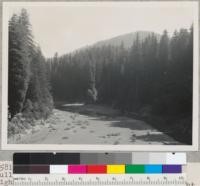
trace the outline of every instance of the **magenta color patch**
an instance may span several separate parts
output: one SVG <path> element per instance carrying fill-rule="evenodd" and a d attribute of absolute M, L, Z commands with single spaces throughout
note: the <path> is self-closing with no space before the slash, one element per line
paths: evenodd
<path fill-rule="evenodd" d="M 83 174 L 87 173 L 87 166 L 85 165 L 68 165 L 68 173 L 71 174 Z"/>

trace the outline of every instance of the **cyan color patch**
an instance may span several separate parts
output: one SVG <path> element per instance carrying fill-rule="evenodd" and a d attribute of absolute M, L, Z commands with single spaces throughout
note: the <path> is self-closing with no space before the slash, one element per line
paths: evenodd
<path fill-rule="evenodd" d="M 161 174 L 162 172 L 162 165 L 145 165 L 145 173 L 149 173 L 152 174 L 150 173 Z"/>

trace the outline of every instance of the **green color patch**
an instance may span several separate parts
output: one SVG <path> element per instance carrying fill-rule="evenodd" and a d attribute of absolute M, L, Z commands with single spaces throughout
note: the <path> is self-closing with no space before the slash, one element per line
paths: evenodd
<path fill-rule="evenodd" d="M 125 168 L 125 173 L 139 173 L 137 174 L 141 173 L 145 173 L 145 169 L 144 165 L 126 165 Z"/>

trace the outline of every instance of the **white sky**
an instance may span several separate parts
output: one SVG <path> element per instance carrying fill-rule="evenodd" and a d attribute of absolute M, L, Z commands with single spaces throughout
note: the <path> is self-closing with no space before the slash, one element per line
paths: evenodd
<path fill-rule="evenodd" d="M 26 8 L 30 16 L 30 21 L 33 28 L 33 34 L 37 43 L 39 43 L 45 57 L 52 57 L 57 51 L 59 55 L 67 53 L 86 45 L 92 44 L 98 41 L 110 38 L 119 35 L 136 31 L 146 30 L 149 31 L 153 31 L 161 34 L 165 28 L 168 30 L 171 35 L 175 29 L 184 28 L 189 28 L 193 22 L 194 12 L 193 6 L 192 4 L 180 2 L 174 3 L 164 2 L 148 3 L 144 2 L 136 3 L 118 3 L 120 2 L 112 3 L 63 3 L 59 4 L 51 3 L 45 3 L 41 4 L 35 3 L 18 4 L 12 4 L 9 8 L 9 16 L 11 17 L 13 13 L 18 13 L 21 8 Z"/>

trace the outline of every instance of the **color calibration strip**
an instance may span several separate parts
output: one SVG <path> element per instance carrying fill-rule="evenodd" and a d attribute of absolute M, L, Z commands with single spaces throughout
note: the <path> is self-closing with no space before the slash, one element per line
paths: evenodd
<path fill-rule="evenodd" d="M 130 164 L 126 165 L 14 165 L 13 173 L 16 174 L 177 174 L 182 173 L 182 165 L 137 165 Z"/>
<path fill-rule="evenodd" d="M 148 165 L 146 164 L 154 165 L 158 164 L 159 165 L 163 165 L 167 164 L 172 165 L 185 165 L 186 163 L 186 153 L 164 153 L 158 152 L 154 153 L 138 152 L 135 152 L 131 153 L 15 153 L 13 156 L 13 164 L 16 165 L 22 165 L 20 164 L 26 165 L 31 164 L 54 165 L 58 165 L 81 164 L 86 165 L 101 164 L 99 165 L 106 164 L 106 165 L 113 164 L 131 164 Z"/>

